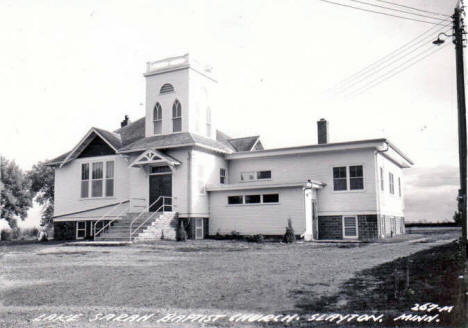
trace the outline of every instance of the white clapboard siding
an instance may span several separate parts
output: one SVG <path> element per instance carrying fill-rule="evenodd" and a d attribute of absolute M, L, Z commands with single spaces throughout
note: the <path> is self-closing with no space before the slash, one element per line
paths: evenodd
<path fill-rule="evenodd" d="M 210 192 L 210 210 L 211 214 L 209 224 L 210 235 L 214 235 L 219 232 L 221 234 L 229 234 L 234 231 L 246 235 L 264 234 L 265 235 L 277 235 L 284 234 L 288 219 L 290 217 L 296 234 L 302 234 L 305 230 L 304 198 L 302 188 L 296 187 L 294 188 L 263 189 L 259 190 L 235 191 Z M 265 193 L 279 193 L 279 204 L 232 205 L 227 205 L 227 195 L 254 194 L 262 194 Z"/>

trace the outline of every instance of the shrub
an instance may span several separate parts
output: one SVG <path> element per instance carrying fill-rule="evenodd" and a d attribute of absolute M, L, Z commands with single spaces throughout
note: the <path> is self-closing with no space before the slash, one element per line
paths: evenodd
<path fill-rule="evenodd" d="M 176 234 L 176 239 L 177 241 L 181 241 L 185 242 L 187 239 L 187 233 L 185 228 L 184 221 L 183 220 L 179 220 L 178 229 L 177 227 Z"/>
<path fill-rule="evenodd" d="M 286 227 L 286 231 L 283 237 L 283 242 L 288 243 L 292 243 L 296 241 L 296 239 L 294 231 L 292 226 L 292 222 L 290 218 L 288 220 L 288 226 Z"/>
<path fill-rule="evenodd" d="M 232 231 L 231 234 L 231 238 L 234 240 L 241 240 L 242 238 L 239 232 L 235 231 Z"/>
<path fill-rule="evenodd" d="M 258 243 L 263 243 L 264 241 L 264 236 L 262 234 L 258 234 L 254 236 L 254 241 Z"/>
<path fill-rule="evenodd" d="M 11 236 L 12 230 L 5 230 L 7 229 L 0 231 L 0 240 L 7 241 L 11 240 Z"/>

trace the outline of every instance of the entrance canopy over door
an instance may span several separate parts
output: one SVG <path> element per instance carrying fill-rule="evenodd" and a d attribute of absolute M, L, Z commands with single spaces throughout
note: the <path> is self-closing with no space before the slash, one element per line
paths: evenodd
<path fill-rule="evenodd" d="M 177 165 L 182 164 L 178 160 L 168 155 L 156 150 L 148 149 L 136 158 L 130 165 L 130 167 L 156 166 L 168 166 L 172 168 Z"/>

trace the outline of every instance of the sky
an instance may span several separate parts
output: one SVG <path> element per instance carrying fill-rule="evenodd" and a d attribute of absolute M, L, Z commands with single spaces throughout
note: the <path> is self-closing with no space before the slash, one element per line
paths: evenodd
<path fill-rule="evenodd" d="M 217 115 L 221 118 L 217 127 L 234 137 L 259 134 L 265 147 L 272 148 L 316 143 L 316 121 L 323 117 L 330 122 L 331 142 L 387 137 L 415 161 L 415 167 L 407 171 L 407 182 L 405 188 L 407 217 L 431 219 L 451 217 L 455 209 L 458 172 L 455 66 L 453 45 L 449 42 L 444 48 L 437 49 L 430 42 L 442 31 L 451 32 L 449 28 L 356 10 L 316 0 L 180 1 L 58 1 L 54 0 L 14 1 L 0 0 L 0 91 L 0 154 L 16 161 L 25 171 L 37 162 L 55 157 L 71 149 L 92 126 L 114 131 L 127 113 L 132 121 L 144 115 L 145 89 L 143 74 L 147 61 L 188 53 L 213 67 L 219 83 Z M 441 50 L 374 88 L 353 96 L 354 89 L 346 89 L 344 96 L 335 85 L 427 31 L 429 38 L 419 46 L 421 51 Z M 389 0 L 402 4 L 448 15 L 452 14 L 456 0 Z M 343 4 L 364 7 L 351 0 L 333 0 Z M 362 82 L 371 83 L 380 75 L 370 74 Z M 366 1 L 383 6 L 389 5 L 377 0 Z M 37 207 L 31 216 L 37 221 Z M 422 20 L 435 21 L 418 16 L 410 16 Z M 389 73 L 399 68 L 389 65 Z"/>

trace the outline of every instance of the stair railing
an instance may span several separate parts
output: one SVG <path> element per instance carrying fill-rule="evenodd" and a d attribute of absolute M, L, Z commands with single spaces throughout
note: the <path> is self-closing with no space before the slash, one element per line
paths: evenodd
<path fill-rule="evenodd" d="M 164 214 L 166 212 L 165 208 L 170 207 L 172 212 L 172 201 L 173 197 L 167 196 L 159 196 L 155 201 L 144 209 L 138 216 L 134 218 L 130 224 L 130 229 L 129 240 L 132 241 L 132 238 L 135 233 L 147 222 L 151 219 L 157 214 L 161 212 Z M 157 202 L 161 200 L 162 198 L 162 205 L 147 218 L 136 228 L 133 230 L 132 228 L 134 223 L 145 213 L 154 206 Z M 171 201 L 171 203 L 166 204 L 166 199 Z"/>
<path fill-rule="evenodd" d="M 118 218 L 126 211 L 127 211 L 127 208 L 125 208 L 116 215 L 115 214 L 115 218 L 111 220 L 100 229 L 97 232 L 96 229 L 98 222 L 104 221 L 106 217 L 109 217 L 113 210 L 117 208 L 121 205 L 125 203 L 130 202 L 130 200 L 126 200 L 119 203 L 114 206 L 94 223 L 93 232 L 93 240 L 96 240 L 96 236 L 98 235 L 112 224 Z"/>

